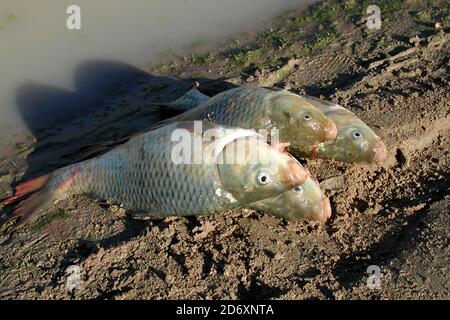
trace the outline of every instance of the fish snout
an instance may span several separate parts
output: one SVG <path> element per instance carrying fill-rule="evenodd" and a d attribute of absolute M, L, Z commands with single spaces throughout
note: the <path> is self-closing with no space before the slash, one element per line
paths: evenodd
<path fill-rule="evenodd" d="M 325 131 L 324 140 L 327 141 L 331 141 L 336 139 L 337 135 L 337 128 L 335 124 L 331 119 L 327 119 L 327 121 L 324 127 L 324 133 Z"/>
<path fill-rule="evenodd" d="M 330 217 L 331 218 L 332 211 L 331 209 L 331 205 L 328 197 L 325 197 L 322 203 L 322 221 L 323 223 L 327 221 Z"/>
<path fill-rule="evenodd" d="M 289 186 L 294 187 L 300 185 L 304 183 L 308 177 L 307 169 L 303 167 L 300 163 L 295 160 L 291 160 L 288 164 L 288 170 L 287 174 L 286 181 Z"/>
<path fill-rule="evenodd" d="M 385 160 L 387 156 L 387 150 L 386 145 L 381 141 L 377 141 L 379 142 L 376 142 L 372 149 L 372 155 L 373 161 L 377 162 L 381 162 Z"/>

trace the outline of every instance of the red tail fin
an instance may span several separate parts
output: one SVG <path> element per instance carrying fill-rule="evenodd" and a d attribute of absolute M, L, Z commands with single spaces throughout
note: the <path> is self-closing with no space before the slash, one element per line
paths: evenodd
<path fill-rule="evenodd" d="M 21 201 L 16 207 L 11 218 L 13 219 L 19 217 L 21 222 L 25 221 L 29 216 L 42 206 L 48 202 L 49 198 L 49 194 L 45 188 L 46 185 L 50 178 L 50 174 L 47 174 L 18 185 L 16 188 L 15 194 L 9 198 L 3 201 L 3 205 L 11 204 L 17 201 Z"/>

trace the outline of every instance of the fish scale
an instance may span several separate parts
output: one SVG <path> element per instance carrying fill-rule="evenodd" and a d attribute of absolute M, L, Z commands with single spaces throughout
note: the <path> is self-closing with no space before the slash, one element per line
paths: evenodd
<path fill-rule="evenodd" d="M 156 217 L 175 215 L 193 215 L 210 214 L 224 210 L 237 208 L 252 202 L 279 194 L 305 181 L 307 177 L 306 170 L 290 155 L 270 146 L 261 136 L 250 130 L 226 127 L 200 121 L 199 132 L 194 122 L 177 122 L 148 131 L 132 138 L 126 143 L 98 157 L 59 169 L 52 173 L 34 179 L 17 186 L 15 195 L 3 202 L 7 204 L 23 199 L 16 208 L 13 216 L 27 217 L 39 208 L 47 206 L 56 200 L 60 200 L 76 194 L 89 194 L 94 197 L 108 200 L 121 204 L 131 213 Z M 173 148 L 184 141 L 173 140 L 173 132 L 178 129 L 183 129 L 183 139 L 189 138 L 182 147 L 190 146 L 190 150 L 202 152 L 203 160 L 199 164 L 187 163 L 176 164 L 172 158 Z M 234 150 L 240 139 L 253 141 L 258 149 L 243 148 L 246 164 L 216 162 L 227 154 L 226 150 Z M 214 129 L 215 139 L 201 140 L 202 150 L 195 150 L 194 138 L 202 137 L 206 129 Z M 271 180 L 269 184 L 258 181 L 262 174 Z"/>
<path fill-rule="evenodd" d="M 163 125 L 172 121 L 201 120 L 207 120 L 222 125 L 260 130 L 265 130 L 267 134 L 273 129 L 277 129 L 281 140 L 290 143 L 293 151 L 297 148 L 304 148 L 322 142 L 334 140 L 336 136 L 336 126 L 325 114 L 309 102 L 299 96 L 284 90 L 271 90 L 259 87 L 240 87 L 227 90 L 209 98 L 201 93 L 195 87 L 182 97 L 173 102 L 163 103 L 168 107 L 179 111 L 188 110 L 179 115 L 161 122 Z"/>
<path fill-rule="evenodd" d="M 215 96 L 203 103 L 201 109 L 191 110 L 176 117 L 170 120 L 187 120 L 195 118 L 200 119 L 207 119 L 219 123 L 225 123 L 230 126 L 250 128 L 260 127 L 261 119 L 265 118 L 268 112 L 270 101 L 276 93 L 268 94 L 269 90 L 262 88 L 244 88 L 231 89 Z"/>
<path fill-rule="evenodd" d="M 261 116 L 254 118 L 254 130 L 263 129 L 270 130 L 273 124 L 279 129 L 280 138 L 291 143 L 289 151 L 300 157 L 331 159 L 346 162 L 383 162 L 387 155 L 387 149 L 384 143 L 370 127 L 349 110 L 333 103 L 309 96 L 297 96 L 298 101 L 311 106 L 318 110 L 332 122 L 337 132 L 333 139 L 326 141 L 318 141 L 314 139 L 307 140 L 298 124 L 295 117 L 290 117 L 287 122 L 279 119 L 273 120 L 271 116 L 277 111 L 272 107 L 272 113 L 267 112 L 278 95 L 286 95 L 286 91 L 271 92 L 266 89 L 249 87 L 228 90 L 209 99 L 194 87 L 180 99 L 168 105 L 175 105 L 178 110 L 190 110 L 178 117 L 181 119 L 188 119 L 203 118 L 206 112 L 210 112 L 209 120 L 226 125 L 230 123 L 234 125 L 247 126 L 251 125 L 247 117 L 255 117 L 255 110 L 261 110 Z M 336 65 L 348 62 L 344 59 L 337 58 L 332 61 Z M 291 130 L 297 128 L 298 136 L 286 134 L 286 130 Z M 247 108 L 245 108 L 246 101 L 250 101 Z M 196 99 L 188 99 L 191 95 Z M 239 109 L 243 114 L 235 112 Z M 276 106 L 280 109 L 280 103 Z M 235 105 L 236 101 L 240 104 Z"/>
<path fill-rule="evenodd" d="M 120 147 L 96 159 L 89 160 L 81 166 L 90 169 L 96 173 L 87 183 L 85 178 L 81 177 L 78 183 L 85 186 L 85 191 L 101 198 L 112 199 L 131 210 L 155 212 L 165 215 L 182 213 L 186 215 L 196 214 L 200 211 L 207 213 L 218 210 L 228 204 L 226 200 L 217 196 L 213 191 L 218 188 L 216 180 L 210 178 L 216 175 L 210 167 L 202 165 L 187 166 L 167 165 L 173 163 L 170 157 L 171 143 L 154 144 L 140 136 L 129 142 L 135 147 L 131 150 L 128 145 Z M 197 197 L 191 188 L 195 185 L 204 197 Z M 184 176 L 192 180 L 188 183 L 178 178 Z M 69 193 L 79 193 L 79 187 Z M 142 159 L 142 149 L 147 157 Z M 158 130 L 164 132 L 167 130 Z"/>

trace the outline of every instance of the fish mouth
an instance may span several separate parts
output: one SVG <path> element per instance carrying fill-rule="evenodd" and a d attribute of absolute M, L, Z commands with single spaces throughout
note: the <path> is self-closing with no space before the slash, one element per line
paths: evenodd
<path fill-rule="evenodd" d="M 374 145 L 372 149 L 372 161 L 379 163 L 384 161 L 386 159 L 387 155 L 387 149 L 385 144 L 381 141 L 377 141 Z"/>
<path fill-rule="evenodd" d="M 325 196 L 324 196 L 321 201 L 317 201 L 314 205 L 314 207 L 311 207 L 308 213 L 304 216 L 306 219 L 319 222 L 323 224 L 327 222 L 331 217 L 332 213 L 332 211 L 329 198 Z"/>
<path fill-rule="evenodd" d="M 331 119 L 327 119 L 327 122 L 325 123 L 324 130 L 324 142 L 328 141 L 332 141 L 336 139 L 337 135 L 337 128 L 335 124 Z"/>
<path fill-rule="evenodd" d="M 308 173 L 306 169 L 297 161 L 292 159 L 288 163 L 287 168 L 287 172 L 285 178 L 286 183 L 289 187 L 293 188 L 304 183 L 306 181 L 308 177 Z"/>
<path fill-rule="evenodd" d="M 322 213 L 321 222 L 324 223 L 330 218 L 332 213 L 330 201 L 328 197 L 326 197 L 323 199 L 322 206 Z"/>

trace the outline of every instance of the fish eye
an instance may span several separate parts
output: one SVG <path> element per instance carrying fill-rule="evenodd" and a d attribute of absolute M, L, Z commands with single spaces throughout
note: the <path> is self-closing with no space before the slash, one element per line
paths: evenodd
<path fill-rule="evenodd" d="M 304 118 L 306 121 L 310 121 L 312 118 L 310 114 L 308 113 L 307 112 L 304 116 Z"/>
<path fill-rule="evenodd" d="M 362 137 L 362 133 L 361 132 L 356 130 L 357 131 L 353 131 L 352 136 L 353 134 L 353 137 L 358 139 Z"/>
<path fill-rule="evenodd" d="M 265 185 L 269 183 L 270 181 L 270 175 L 266 172 L 260 172 L 257 177 L 257 180 L 258 184 L 263 185 Z"/>
<path fill-rule="evenodd" d="M 294 188 L 294 192 L 297 193 L 303 193 L 303 187 L 302 186 L 298 186 Z"/>

